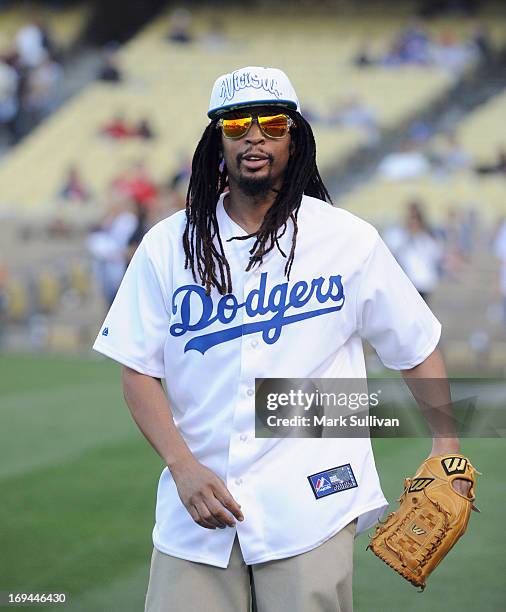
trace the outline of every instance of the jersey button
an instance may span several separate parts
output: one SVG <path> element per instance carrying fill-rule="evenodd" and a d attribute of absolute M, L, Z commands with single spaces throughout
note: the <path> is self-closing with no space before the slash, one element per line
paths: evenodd
<path fill-rule="evenodd" d="M 258 345 L 258 340 L 254 339 L 251 342 L 251 346 L 252 348 L 256 348 Z"/>
<path fill-rule="evenodd" d="M 241 434 L 240 439 L 243 443 L 244 442 L 247 440 L 247 435 L 245 434 Z"/>
<path fill-rule="evenodd" d="M 254 389 L 250 388 L 248 388 L 246 394 L 247 392 L 247 395 L 251 397 L 252 396 L 253 396 L 255 392 Z"/>
<path fill-rule="evenodd" d="M 238 487 L 239 486 L 242 484 L 242 480 L 241 478 L 237 478 L 235 481 L 235 483 Z"/>

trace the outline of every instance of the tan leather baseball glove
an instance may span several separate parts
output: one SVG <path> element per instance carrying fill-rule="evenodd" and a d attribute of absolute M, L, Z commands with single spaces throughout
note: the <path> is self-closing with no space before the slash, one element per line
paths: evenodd
<path fill-rule="evenodd" d="M 389 514 L 386 520 L 378 525 L 368 547 L 381 559 L 406 579 L 423 590 L 428 577 L 466 530 L 469 521 L 471 509 L 478 511 L 474 505 L 475 495 L 476 474 L 480 474 L 462 454 L 434 456 L 424 461 L 413 478 L 405 478 L 403 495 L 398 499 L 400 506 L 396 511 Z M 456 491 L 451 484 L 457 479 L 463 479 L 471 483 L 467 497 Z"/>

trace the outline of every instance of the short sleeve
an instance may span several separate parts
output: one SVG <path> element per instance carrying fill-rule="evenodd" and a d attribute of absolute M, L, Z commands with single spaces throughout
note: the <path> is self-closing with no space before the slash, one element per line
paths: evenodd
<path fill-rule="evenodd" d="M 441 325 L 396 260 L 378 233 L 374 245 L 362 268 L 359 289 L 357 295 L 357 325 L 359 334 L 372 345 L 385 367 L 396 370 L 410 369 L 424 361 L 437 346 L 441 335 Z"/>
<path fill-rule="evenodd" d="M 164 361 L 164 347 L 169 325 L 170 316 L 159 275 L 148 252 L 145 238 L 136 251 L 127 269 L 117 293 L 94 344 L 93 349 L 141 373 L 160 378 L 165 378 Z"/>

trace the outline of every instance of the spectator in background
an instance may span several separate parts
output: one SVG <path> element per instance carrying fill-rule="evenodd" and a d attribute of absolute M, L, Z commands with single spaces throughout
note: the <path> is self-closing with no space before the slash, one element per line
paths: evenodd
<path fill-rule="evenodd" d="M 116 113 L 116 114 L 111 121 L 107 122 L 100 130 L 100 134 L 108 137 L 114 139 L 121 139 L 129 137 L 133 135 L 133 131 L 127 122 L 125 118 L 123 113 L 120 111 Z"/>
<path fill-rule="evenodd" d="M 431 66 L 436 66 L 448 71 L 456 77 L 460 77 L 467 67 L 471 65 L 477 58 L 486 58 L 488 40 L 485 33 L 477 31 L 472 37 L 464 41 L 457 40 L 453 31 L 449 30 L 444 32 L 437 41 L 432 38 L 422 24 L 417 22 L 413 22 L 397 35 L 390 48 L 382 60 L 383 64 L 390 67 L 406 65 Z"/>
<path fill-rule="evenodd" d="M 192 16 L 190 10 L 179 8 L 172 13 L 170 20 L 170 27 L 167 39 L 172 42 L 182 44 L 187 44 L 193 42 L 193 36 L 191 32 Z"/>
<path fill-rule="evenodd" d="M 150 120 L 148 118 L 144 118 L 139 121 L 137 125 L 134 129 L 134 134 L 138 137 L 147 140 L 152 140 L 155 136 Z"/>
<path fill-rule="evenodd" d="M 46 26 L 40 22 L 30 22 L 21 27 L 14 36 L 10 57 L 3 57 L 0 62 L 0 125 L 6 126 L 12 145 L 27 134 L 52 112 L 58 103 L 63 70 L 55 58 L 55 46 Z"/>
<path fill-rule="evenodd" d="M 173 189 L 168 186 L 161 186 L 158 191 L 157 197 L 152 206 L 147 209 L 141 206 L 137 206 L 138 225 L 129 240 L 128 247 L 128 262 L 130 260 L 146 232 L 158 222 L 180 210 L 185 209 L 185 199 Z"/>
<path fill-rule="evenodd" d="M 394 226 L 388 229 L 383 237 L 393 254 L 424 300 L 428 303 L 439 282 L 441 265 L 443 258 L 443 249 L 441 245 L 434 237 L 425 219 L 421 205 L 414 200 L 408 206 L 405 225 Z"/>
<path fill-rule="evenodd" d="M 84 203 L 90 199 L 90 190 L 86 187 L 78 167 L 76 165 L 72 165 L 68 168 L 67 175 L 64 180 L 63 186 L 60 191 L 60 198 L 67 201 L 72 202 Z"/>
<path fill-rule="evenodd" d="M 422 119 L 413 121 L 409 127 L 408 134 L 409 139 L 415 147 L 417 146 L 421 146 L 427 143 L 434 134 L 434 128 L 430 124 L 430 123 Z"/>
<path fill-rule="evenodd" d="M 494 253 L 499 260 L 501 265 L 499 285 L 503 304 L 503 322 L 506 327 L 506 218 L 505 216 L 499 224 L 497 232 L 494 241 Z"/>
<path fill-rule="evenodd" d="M 137 204 L 145 208 L 149 208 L 154 204 L 158 191 L 156 183 L 150 175 L 143 161 L 138 161 L 131 165 L 126 171 L 116 178 L 113 182 L 114 189 Z"/>
<path fill-rule="evenodd" d="M 428 155 L 432 165 L 433 170 L 437 176 L 443 177 L 470 168 L 472 164 L 472 157 L 462 146 L 459 142 L 456 134 L 452 132 L 446 135 L 445 139 L 441 145 L 429 151 Z"/>
<path fill-rule="evenodd" d="M 18 95 L 19 78 L 16 70 L 6 61 L 0 59 L 0 126 L 3 126 L 8 132 L 10 141 L 14 143 L 16 139 L 16 130 L 15 121 L 19 110 Z"/>
<path fill-rule="evenodd" d="M 47 35 L 37 23 L 30 23 L 23 26 L 17 33 L 15 37 L 15 48 L 18 56 L 18 60 L 21 67 L 30 69 L 35 68 L 41 64 L 48 56 L 48 39 Z"/>
<path fill-rule="evenodd" d="M 125 118 L 123 113 L 119 111 L 112 120 L 106 123 L 99 131 L 100 134 L 115 140 L 120 140 L 132 138 L 153 139 L 155 135 L 150 120 L 147 118 L 143 118 L 135 125 L 128 122 Z"/>
<path fill-rule="evenodd" d="M 458 252 L 458 256 L 462 261 L 462 263 L 470 262 L 475 248 L 479 230 L 479 219 L 475 205 L 469 204 L 467 209 L 452 207 L 449 208 L 446 222 L 441 226 L 434 229 L 433 233 L 437 239 L 441 239 L 445 244 L 446 258 L 448 261 L 448 255 L 451 250 Z M 445 272 L 452 276 L 451 270 L 445 263 L 444 268 Z"/>
<path fill-rule="evenodd" d="M 23 106 L 26 113 L 30 116 L 32 127 L 48 116 L 55 108 L 59 99 L 59 90 L 61 82 L 63 78 L 63 70 L 61 66 L 48 55 L 39 65 L 31 70 L 27 76 L 26 87 L 23 98 Z"/>
<path fill-rule="evenodd" d="M 389 52 L 384 61 L 386 65 L 391 66 L 406 64 L 411 64 L 426 65 L 430 63 L 430 37 L 419 22 L 413 21 L 396 37 L 392 44 Z"/>
<path fill-rule="evenodd" d="M 39 29 L 42 39 L 42 45 L 46 52 L 49 57 L 57 58 L 58 51 L 57 46 L 50 32 L 48 24 L 40 20 L 35 22 L 35 24 Z"/>
<path fill-rule="evenodd" d="M 479 217 L 476 205 L 470 204 L 467 209 L 462 215 L 461 238 L 461 246 L 464 257 L 468 260 L 470 260 L 475 249 L 479 228 Z"/>
<path fill-rule="evenodd" d="M 111 305 L 118 289 L 127 266 L 128 246 L 131 237 L 137 228 L 139 221 L 137 216 L 135 203 L 124 194 L 118 191 L 113 187 L 110 191 L 110 202 L 108 212 L 98 226 L 91 231 L 87 239 L 87 248 L 93 260 L 94 273 L 103 293 L 107 308 Z"/>
<path fill-rule="evenodd" d="M 466 228 L 462 212 L 453 207 L 449 207 L 446 220 L 442 229 L 442 237 L 444 241 L 444 254 L 443 269 L 446 276 L 457 280 L 461 277 L 467 256 L 465 240 L 466 240 L 465 232 Z"/>
<path fill-rule="evenodd" d="M 179 157 L 179 164 L 178 168 L 174 174 L 169 181 L 169 187 L 174 190 L 179 188 L 183 186 L 186 187 L 188 186 L 188 182 L 191 175 L 191 165 L 192 161 L 188 154 L 180 152 Z"/>
<path fill-rule="evenodd" d="M 495 161 L 490 164 L 482 164 L 475 167 L 475 172 L 480 175 L 497 174 L 502 174 L 506 175 L 506 148 L 502 148 L 498 151 L 496 163 Z"/>
<path fill-rule="evenodd" d="M 116 46 L 114 45 L 108 45 L 102 50 L 101 57 L 101 64 L 99 67 L 97 74 L 97 79 L 108 82 L 115 83 L 121 82 L 123 79 L 122 73 L 119 67 L 117 59 Z"/>
<path fill-rule="evenodd" d="M 370 46 L 368 42 L 364 41 L 361 45 L 357 53 L 353 59 L 354 65 L 359 68 L 365 68 L 377 64 L 377 61 L 374 57 L 370 50 Z"/>
<path fill-rule="evenodd" d="M 431 45 L 429 52 L 429 63 L 444 69 L 458 77 L 468 68 L 478 56 L 478 52 L 472 41 L 466 42 L 462 42 L 457 41 L 453 33 L 449 31 L 442 34 L 438 42 Z"/>
<path fill-rule="evenodd" d="M 472 37 L 472 42 L 480 56 L 483 61 L 490 61 L 493 56 L 493 49 L 488 28 L 482 24 L 477 24 L 473 32 Z"/>
<path fill-rule="evenodd" d="M 154 210 L 156 206 L 152 206 L 149 210 L 144 207 L 136 204 L 137 225 L 130 237 L 127 246 L 127 266 L 145 235 L 152 225 L 149 216 L 149 212 Z"/>
<path fill-rule="evenodd" d="M 215 51 L 221 51 L 226 47 L 228 40 L 224 25 L 220 18 L 215 16 L 211 20 L 207 33 L 203 35 L 201 41 L 208 50 Z"/>
<path fill-rule="evenodd" d="M 353 95 L 345 99 L 342 103 L 338 103 L 329 118 L 330 125 L 340 125 L 346 127 L 353 127 L 362 130 L 366 136 L 369 144 L 374 144 L 378 141 L 379 133 L 377 119 L 375 112 L 364 102 L 357 96 Z"/>
<path fill-rule="evenodd" d="M 400 151 L 388 154 L 383 158 L 378 167 L 378 172 L 385 180 L 408 180 L 417 178 L 428 174 L 430 170 L 430 164 L 427 157 L 415 142 L 408 140 L 402 146 Z"/>

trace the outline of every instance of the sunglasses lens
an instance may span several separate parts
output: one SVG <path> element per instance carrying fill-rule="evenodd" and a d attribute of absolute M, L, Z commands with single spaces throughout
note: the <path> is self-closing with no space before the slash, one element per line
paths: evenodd
<path fill-rule="evenodd" d="M 222 126 L 223 132 L 226 138 L 240 138 L 246 134 L 250 126 L 252 121 L 252 116 L 241 118 L 223 119 Z"/>
<path fill-rule="evenodd" d="M 289 132 L 289 119 L 287 115 L 283 114 L 278 115 L 270 115 L 258 116 L 257 120 L 262 131 L 267 136 L 273 138 L 282 138 Z M 237 111 L 237 115 L 227 118 L 223 118 L 221 122 L 223 133 L 225 137 L 235 139 L 242 138 L 248 132 L 253 120 L 252 116 L 248 114 L 241 115 Z"/>
<path fill-rule="evenodd" d="M 280 138 L 284 136 L 288 133 L 289 126 L 288 125 L 288 117 L 283 114 L 272 116 L 259 116 L 258 121 L 264 133 L 271 138 Z"/>

